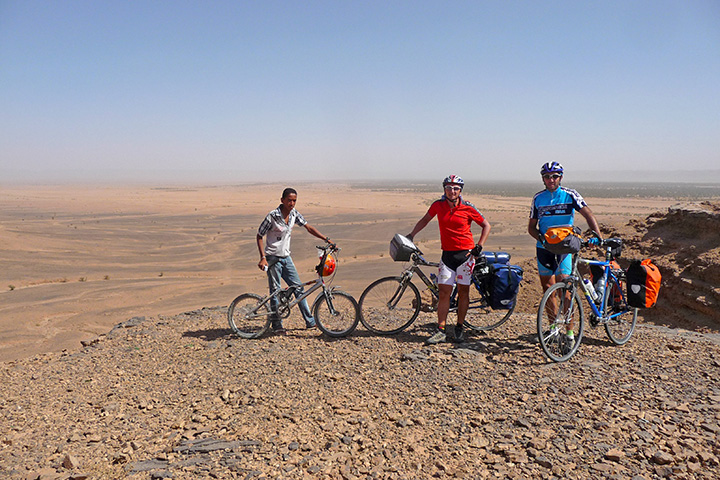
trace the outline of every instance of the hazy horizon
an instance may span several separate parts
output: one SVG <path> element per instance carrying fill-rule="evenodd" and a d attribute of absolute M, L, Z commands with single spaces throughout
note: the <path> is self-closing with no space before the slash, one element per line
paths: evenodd
<path fill-rule="evenodd" d="M 153 175 L 147 175 L 141 178 L 116 174 L 90 178 L 86 176 L 53 175 L 51 179 L 28 176 L 24 178 L 0 178 L 0 186 L 85 185 L 112 186 L 126 186 L 139 185 L 162 188 L 167 187 L 192 187 L 225 186 L 256 184 L 284 184 L 291 185 L 314 184 L 326 182 L 335 182 L 355 187 L 402 189 L 427 188 L 431 190 L 443 180 L 440 178 L 399 176 L 385 177 L 341 177 L 303 178 L 292 175 L 260 178 L 253 178 L 240 174 L 234 175 L 227 171 L 225 175 L 217 175 L 217 172 L 198 172 L 190 177 L 168 175 L 168 172 L 157 172 Z M 637 186 L 677 186 L 678 192 L 685 186 L 702 193 L 704 186 L 708 187 L 706 196 L 720 196 L 720 169 L 699 171 L 650 172 L 626 171 L 621 175 L 616 172 L 601 172 L 583 171 L 566 173 L 563 179 L 563 185 L 573 187 L 577 185 L 590 186 L 595 190 L 601 189 L 630 191 Z M 507 178 L 489 177 L 477 172 L 462 173 L 468 191 L 494 184 L 498 189 L 515 188 L 534 190 L 543 188 L 543 184 L 538 174 L 533 173 L 522 177 Z"/>

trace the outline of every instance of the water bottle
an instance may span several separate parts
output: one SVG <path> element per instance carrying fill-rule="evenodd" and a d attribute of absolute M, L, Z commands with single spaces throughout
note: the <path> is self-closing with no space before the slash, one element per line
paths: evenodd
<path fill-rule="evenodd" d="M 604 280 L 602 277 L 596 282 L 595 289 L 597 296 L 598 301 L 602 301 L 604 295 L 605 285 Z"/>
<path fill-rule="evenodd" d="M 584 277 L 583 281 L 589 293 L 591 298 L 593 301 L 597 301 L 598 296 L 592 283 L 589 279 L 585 278 Z"/>
<path fill-rule="evenodd" d="M 434 273 L 431 273 L 430 276 L 430 278 L 435 286 L 439 285 L 438 284 L 437 277 Z"/>

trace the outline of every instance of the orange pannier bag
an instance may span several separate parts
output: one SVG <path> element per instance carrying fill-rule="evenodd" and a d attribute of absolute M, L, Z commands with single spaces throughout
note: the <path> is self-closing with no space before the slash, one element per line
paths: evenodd
<path fill-rule="evenodd" d="M 661 283 L 661 274 L 656 265 L 655 266 L 649 258 L 641 261 L 636 260 L 631 263 L 626 273 L 628 304 L 633 307 L 640 308 L 650 308 L 654 306 L 657 300 Z"/>

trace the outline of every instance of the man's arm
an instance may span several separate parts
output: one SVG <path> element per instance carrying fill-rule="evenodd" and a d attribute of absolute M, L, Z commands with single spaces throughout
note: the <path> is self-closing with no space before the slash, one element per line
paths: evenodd
<path fill-rule="evenodd" d="M 318 230 L 314 227 L 307 223 L 304 226 L 308 232 L 314 236 L 327 242 L 329 242 L 330 238 L 324 235 Z"/>
<path fill-rule="evenodd" d="M 487 219 L 483 219 L 483 222 L 479 224 L 481 228 L 481 234 L 479 239 L 476 244 L 482 247 L 487 239 L 489 235 L 491 228 L 491 226 Z"/>
<path fill-rule="evenodd" d="M 258 249 L 260 256 L 260 260 L 258 264 L 259 269 L 264 270 L 268 265 L 264 252 L 263 238 L 264 237 L 258 234 L 256 237 L 256 241 Z"/>
<path fill-rule="evenodd" d="M 588 206 L 584 206 L 579 212 L 585 219 L 588 225 L 596 234 L 601 241 L 603 237 L 601 234 L 599 225 L 591 210 Z"/>
<path fill-rule="evenodd" d="M 413 241 L 414 236 L 422 230 L 431 220 L 434 217 L 428 212 L 419 220 L 413 229 L 406 237 Z"/>
<path fill-rule="evenodd" d="M 538 228 L 537 227 L 538 223 L 538 219 L 534 218 L 530 218 L 528 224 L 528 234 L 536 240 L 542 242 L 542 237 L 540 232 Z"/>

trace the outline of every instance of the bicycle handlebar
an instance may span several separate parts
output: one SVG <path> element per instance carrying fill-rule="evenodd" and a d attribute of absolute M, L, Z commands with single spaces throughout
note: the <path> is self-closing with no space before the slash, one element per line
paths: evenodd
<path fill-rule="evenodd" d="M 582 243 L 583 246 L 596 246 L 613 248 L 617 248 L 622 246 L 622 239 L 615 237 L 601 240 L 595 237 L 594 237 L 587 240 L 583 240 Z"/>
<path fill-rule="evenodd" d="M 325 245 L 321 246 L 316 246 L 316 248 L 320 250 L 333 252 L 337 252 L 341 250 L 337 245 L 331 242 L 327 242 Z"/>

